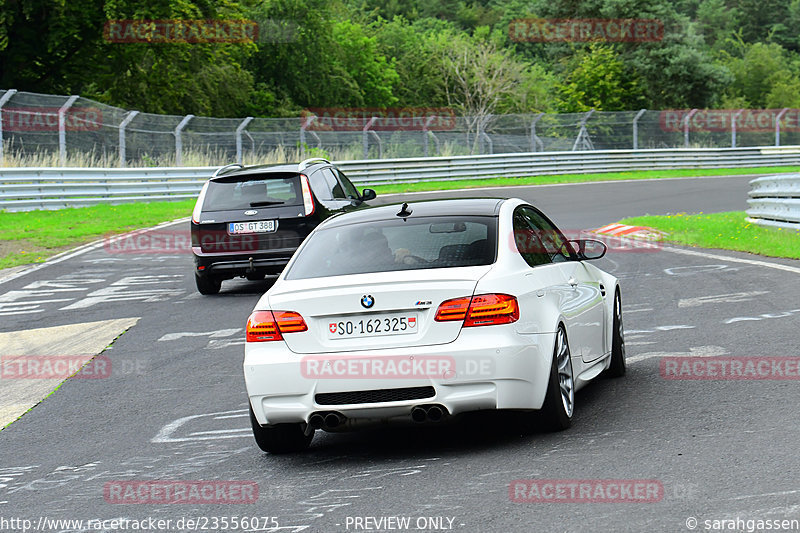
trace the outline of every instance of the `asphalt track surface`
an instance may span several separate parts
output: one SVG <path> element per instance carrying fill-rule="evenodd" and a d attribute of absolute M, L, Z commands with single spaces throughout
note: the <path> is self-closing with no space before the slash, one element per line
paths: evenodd
<path fill-rule="evenodd" d="M 0 531 L 22 531 L 20 518 L 45 531 L 125 531 L 119 527 L 93 528 L 88 519 L 172 520 L 162 531 L 250 531 L 278 524 L 276 531 L 499 531 L 675 531 L 710 530 L 716 524 L 705 520 L 737 520 L 729 530 L 748 530 L 751 520 L 800 519 L 800 469 L 797 379 L 694 380 L 665 378 L 660 367 L 665 358 L 681 356 L 787 357 L 800 355 L 800 261 L 766 259 L 739 253 L 671 248 L 655 252 L 616 252 L 597 262 L 622 280 L 629 365 L 626 378 L 597 381 L 577 395 L 573 427 L 565 432 L 522 434 L 517 417 L 490 413 L 437 427 L 388 428 L 344 434 L 317 433 L 309 452 L 276 457 L 258 451 L 250 433 L 242 369 L 244 321 L 266 286 L 261 282 L 227 281 L 218 297 L 203 297 L 195 292 L 189 254 L 123 255 L 100 247 L 0 284 L 0 332 L 133 317 L 139 321 L 103 353 L 114 369 L 103 379 L 69 379 L 54 393 L 0 433 Z M 622 182 L 394 196 L 380 201 L 418 200 L 442 196 L 518 196 L 539 206 L 564 229 L 597 228 L 627 215 L 744 210 L 748 177 Z M 141 480 L 174 481 L 232 480 L 257 483 L 258 499 L 252 504 L 125 504 L 108 497 L 109 484 Z M 523 503 L 511 501 L 509 488 L 514 480 L 650 480 L 660 487 L 657 502 L 582 503 L 565 501 Z M 256 528 L 213 527 L 213 517 L 263 517 Z M 84 519 L 84 524 L 56 527 L 43 519 Z M 398 529 L 398 522 L 374 522 L 389 517 L 409 518 L 409 528 Z M 176 526 L 181 518 L 200 519 L 194 528 Z"/>

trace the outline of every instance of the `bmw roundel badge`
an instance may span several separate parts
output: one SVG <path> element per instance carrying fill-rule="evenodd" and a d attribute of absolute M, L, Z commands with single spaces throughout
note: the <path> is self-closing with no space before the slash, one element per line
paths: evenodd
<path fill-rule="evenodd" d="M 371 308 L 374 304 L 374 298 L 370 295 L 363 295 L 361 299 L 361 305 L 365 308 Z"/>

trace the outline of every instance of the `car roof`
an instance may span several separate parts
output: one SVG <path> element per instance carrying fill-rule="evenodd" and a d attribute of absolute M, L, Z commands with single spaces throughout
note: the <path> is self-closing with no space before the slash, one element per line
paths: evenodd
<path fill-rule="evenodd" d="M 507 199 L 503 198 L 456 198 L 450 199 L 415 201 L 406 202 L 407 208 L 411 213 L 407 218 L 411 219 L 420 217 L 461 215 L 462 216 L 498 216 L 501 204 Z M 380 206 L 339 215 L 333 217 L 325 222 L 325 227 L 334 227 L 360 223 L 366 223 L 384 220 L 394 220 L 398 218 L 398 214 L 404 204 L 400 203 L 384 206 Z"/>
<path fill-rule="evenodd" d="M 213 180 L 223 180 L 227 178 L 242 176 L 251 176 L 269 174 L 284 174 L 288 173 L 295 174 L 300 174 L 312 167 L 319 165 L 324 165 L 327 163 L 312 163 L 303 171 L 298 170 L 299 164 L 295 163 L 293 164 L 265 165 L 258 165 L 248 166 L 241 168 L 232 168 L 210 179 Z"/>

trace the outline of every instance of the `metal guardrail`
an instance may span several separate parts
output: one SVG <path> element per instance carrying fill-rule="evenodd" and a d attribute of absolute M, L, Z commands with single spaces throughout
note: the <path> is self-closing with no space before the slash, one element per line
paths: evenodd
<path fill-rule="evenodd" d="M 766 176 L 754 179 L 750 182 L 751 186 L 748 202 L 749 207 L 747 211 L 748 221 L 761 225 L 800 229 L 800 174 L 788 174 L 777 176 Z"/>
<path fill-rule="evenodd" d="M 536 152 L 520 154 L 344 161 L 335 163 L 358 185 L 528 176 L 685 168 L 719 168 L 800 165 L 800 146 L 776 147 L 707 149 L 612 150 L 577 152 Z M 205 180 L 209 178 L 217 167 L 193 167 L 189 168 L 0 168 L 0 208 L 12 211 L 86 206 L 102 203 L 119 203 L 154 200 L 179 200 L 196 196 Z"/>

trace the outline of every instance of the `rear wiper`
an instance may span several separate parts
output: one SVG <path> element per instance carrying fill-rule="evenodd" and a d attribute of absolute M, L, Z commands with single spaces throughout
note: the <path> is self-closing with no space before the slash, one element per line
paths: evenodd
<path fill-rule="evenodd" d="M 258 201 L 256 202 L 250 202 L 250 207 L 256 207 L 272 205 L 283 204 L 286 202 L 280 201 Z"/>

